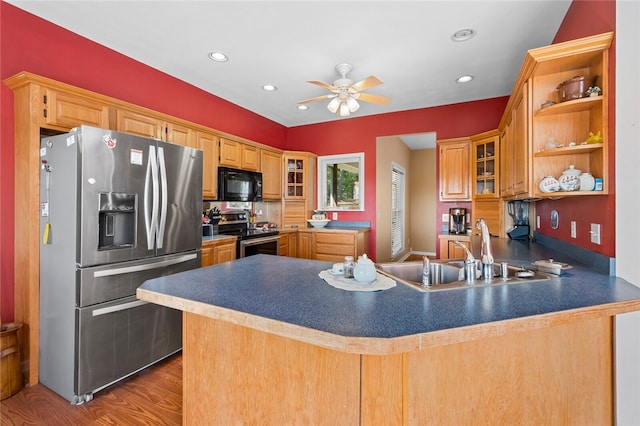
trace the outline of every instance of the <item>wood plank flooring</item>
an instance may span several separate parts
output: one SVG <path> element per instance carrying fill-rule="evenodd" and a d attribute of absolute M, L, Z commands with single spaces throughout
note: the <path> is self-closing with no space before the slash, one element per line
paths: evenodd
<path fill-rule="evenodd" d="M 92 401 L 77 406 L 70 403 L 41 384 L 25 388 L 16 394 L 0 402 L 0 422 L 1 426 L 18 425 L 105 425 L 182 425 L 182 354 L 177 354 L 152 367 L 142 371 L 122 382 L 96 393 Z"/>

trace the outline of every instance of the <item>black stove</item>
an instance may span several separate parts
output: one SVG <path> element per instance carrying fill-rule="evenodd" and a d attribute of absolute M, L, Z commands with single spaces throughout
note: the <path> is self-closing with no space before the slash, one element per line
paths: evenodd
<path fill-rule="evenodd" d="M 248 213 L 245 211 L 230 210 L 220 212 L 220 220 L 217 225 L 214 226 L 214 234 L 227 235 L 233 235 L 237 236 L 239 240 L 243 240 L 280 235 L 277 230 L 270 228 L 253 228 L 254 224 L 249 223 L 248 217 Z"/>

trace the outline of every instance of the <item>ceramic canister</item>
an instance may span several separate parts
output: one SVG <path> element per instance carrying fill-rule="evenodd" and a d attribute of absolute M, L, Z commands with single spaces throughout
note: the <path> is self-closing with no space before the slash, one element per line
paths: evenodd
<path fill-rule="evenodd" d="M 574 165 L 570 165 L 568 169 L 566 169 L 558 179 L 559 184 L 561 191 L 575 191 L 580 189 L 580 181 L 579 177 L 582 172 L 574 167 Z"/>
<path fill-rule="evenodd" d="M 555 192 L 559 190 L 560 189 L 558 181 L 552 176 L 546 176 L 540 181 L 539 186 L 540 191 L 544 193 Z"/>
<path fill-rule="evenodd" d="M 590 191 L 594 190 L 595 186 L 595 179 L 590 173 L 584 172 L 586 173 L 582 173 L 579 177 L 580 181 L 580 191 Z"/>

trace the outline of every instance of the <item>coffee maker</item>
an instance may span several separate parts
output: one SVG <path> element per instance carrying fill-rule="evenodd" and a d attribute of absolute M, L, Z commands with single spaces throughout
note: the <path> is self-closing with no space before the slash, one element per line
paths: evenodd
<path fill-rule="evenodd" d="M 519 240 L 528 240 L 530 229 L 528 216 L 529 212 L 529 203 L 525 200 L 516 200 L 507 202 L 508 214 L 513 218 L 513 228 L 507 232 L 510 239 Z"/>
<path fill-rule="evenodd" d="M 467 212 L 465 208 L 450 208 L 449 211 L 449 234 L 466 234 L 466 226 L 467 222 L 466 218 Z"/>

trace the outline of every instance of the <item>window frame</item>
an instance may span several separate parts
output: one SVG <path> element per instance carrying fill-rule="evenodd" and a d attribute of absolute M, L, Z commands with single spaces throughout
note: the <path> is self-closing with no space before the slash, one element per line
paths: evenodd
<path fill-rule="evenodd" d="M 391 241 L 391 256 L 392 258 L 403 252 L 406 248 L 405 246 L 406 224 L 406 169 L 393 161 L 391 164 L 391 174 L 390 215 L 391 219 L 390 223 Z M 395 181 L 397 176 L 402 176 L 398 185 Z M 395 220 L 399 220 L 398 230 L 396 230 Z M 396 232 L 400 234 L 396 236 Z"/>
<path fill-rule="evenodd" d="M 324 211 L 365 211 L 365 178 L 364 151 L 359 153 L 337 154 L 339 155 L 317 156 L 317 208 Z M 357 162 L 359 166 L 358 179 L 359 186 L 358 207 L 354 208 L 335 206 L 330 206 L 324 203 L 327 198 L 327 167 L 329 164 L 350 163 Z"/>

